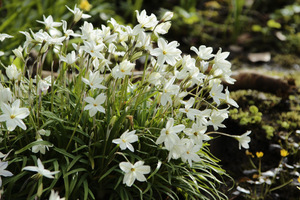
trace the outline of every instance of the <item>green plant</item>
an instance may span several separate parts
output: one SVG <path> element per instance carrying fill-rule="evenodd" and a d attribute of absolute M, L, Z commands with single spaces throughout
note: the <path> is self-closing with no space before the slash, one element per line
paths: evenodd
<path fill-rule="evenodd" d="M 219 50 L 214 56 L 212 47 L 203 46 L 190 48 L 197 54 L 195 59 L 188 55 L 182 56 L 177 41 L 167 42 L 161 35 L 166 34 L 170 27 L 173 13 L 167 11 L 159 21 L 154 14 L 147 15 L 145 10 L 136 13 L 138 24 L 132 28 L 117 23 L 112 17 L 107 24 L 95 29 L 92 23 L 85 22 L 77 31 L 72 29 L 81 18 L 90 18 L 75 6 L 74 9 L 67 8 L 75 15 L 68 27 L 67 21 L 55 22 L 51 15 L 38 22 L 45 25 L 45 29 L 37 31 L 21 32 L 26 38 L 23 48 L 13 49 L 14 57 L 10 65 L 2 65 L 5 73 L 1 75 L 0 95 L 1 105 L 0 121 L 2 166 L 3 184 L 3 197 L 9 199 L 43 199 L 56 194 L 54 190 L 67 199 L 182 199 L 209 199 L 213 198 L 226 199 L 225 195 L 217 187 L 223 183 L 222 176 L 226 176 L 225 171 L 218 165 L 218 161 L 210 152 L 208 147 L 211 134 L 227 135 L 239 141 L 239 147 L 249 148 L 251 130 L 240 136 L 234 136 L 216 132 L 228 116 L 228 108 L 219 108 L 225 104 L 237 105 L 229 96 L 228 90 L 223 91 L 221 77 L 232 83 L 230 62 L 226 59 L 230 53 Z M 59 58 L 57 73 L 53 70 L 56 60 L 52 60 L 49 76 L 43 77 L 46 58 Z M 31 66 L 27 61 L 32 51 L 38 52 Z M 143 65 L 141 73 L 134 73 L 134 69 L 138 64 L 138 60 Z M 9 35 L 2 34 L 3 38 L 9 40 Z M 208 132 L 207 127 L 211 127 L 216 131 Z M 212 69 L 207 72 L 208 65 Z M 60 32 L 64 34 L 52 34 Z"/>
<path fill-rule="evenodd" d="M 284 158 L 289 155 L 288 151 L 282 148 L 280 152 L 281 158 L 277 167 L 273 169 L 266 171 L 262 171 L 262 162 L 265 157 L 264 152 L 256 152 L 256 159 L 254 160 L 255 156 L 251 152 L 247 151 L 246 153 L 249 159 L 251 165 L 254 169 L 250 175 L 253 176 L 247 180 L 243 185 L 244 186 L 239 186 L 239 191 L 243 192 L 249 199 L 265 199 L 270 197 L 271 192 L 278 190 L 292 183 L 293 179 L 288 178 L 291 176 L 283 178 L 284 174 Z M 246 187 L 248 189 L 243 189 Z M 259 164 L 254 164 L 257 163 Z"/>

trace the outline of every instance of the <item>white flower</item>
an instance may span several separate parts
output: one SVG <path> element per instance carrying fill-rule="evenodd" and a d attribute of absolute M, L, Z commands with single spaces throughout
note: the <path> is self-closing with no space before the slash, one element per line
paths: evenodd
<path fill-rule="evenodd" d="M 247 149 L 249 148 L 249 143 L 251 140 L 251 138 L 247 135 L 251 134 L 251 131 L 248 131 L 243 134 L 239 136 L 233 136 L 234 138 L 238 140 L 239 144 L 239 148 L 240 150 L 242 146 L 244 148 Z"/>
<path fill-rule="evenodd" d="M 215 56 L 214 61 L 214 67 L 222 69 L 224 71 L 225 69 L 225 71 L 231 68 L 231 63 L 225 59 L 229 56 L 230 53 L 228 52 L 222 52 L 222 49 L 220 48 Z"/>
<path fill-rule="evenodd" d="M 134 165 L 129 162 L 121 162 L 119 165 L 120 169 L 125 172 L 125 174 L 123 180 L 123 184 L 125 184 L 130 187 L 131 187 L 135 180 L 137 179 L 137 180 L 142 182 L 146 181 L 146 177 L 143 175 L 150 173 L 151 169 L 150 166 L 146 165 L 145 166 L 143 161 L 139 161 L 134 164 Z"/>
<path fill-rule="evenodd" d="M 24 43 L 23 47 L 26 51 L 27 53 L 27 48 L 31 43 L 32 45 L 33 39 L 30 34 L 29 32 L 20 31 L 20 33 L 26 36 L 26 41 Z"/>
<path fill-rule="evenodd" d="M 205 133 L 207 129 L 207 126 L 203 126 L 202 124 L 198 123 L 193 123 L 192 128 L 187 128 L 184 130 L 183 130 L 186 135 L 190 137 L 189 138 L 193 140 L 195 144 L 202 146 L 203 142 L 203 141 L 210 140 L 210 137 L 207 135 Z"/>
<path fill-rule="evenodd" d="M 169 149 L 168 148 L 169 152 L 168 156 L 168 160 L 169 162 L 171 158 L 174 159 L 178 159 L 182 155 L 184 150 L 184 146 L 188 139 L 186 138 L 181 138 L 180 140 Z"/>
<path fill-rule="evenodd" d="M 5 33 L 1 33 L 0 36 L 0 41 L 3 42 L 6 38 L 10 38 L 14 37 Z"/>
<path fill-rule="evenodd" d="M 30 171 L 37 172 L 39 175 L 44 176 L 48 178 L 52 178 L 53 179 L 55 174 L 59 173 L 59 171 L 56 171 L 52 172 L 44 168 L 44 166 L 39 158 L 38 158 L 37 162 L 37 166 L 27 166 L 22 169 L 22 171 L 25 170 Z"/>
<path fill-rule="evenodd" d="M 161 97 L 161 105 L 165 106 L 167 103 L 168 101 L 172 106 L 172 100 L 171 95 L 173 95 L 178 94 L 178 93 L 180 89 L 181 88 L 177 85 L 173 85 L 174 82 L 176 77 L 172 77 L 164 86 L 163 91 Z"/>
<path fill-rule="evenodd" d="M 161 20 L 162 21 L 167 21 L 171 20 L 174 14 L 174 13 L 170 11 L 166 11 L 163 16 Z"/>
<path fill-rule="evenodd" d="M 84 41 L 84 46 L 81 46 L 81 49 L 85 51 L 91 55 L 93 57 L 99 58 L 100 59 L 104 59 L 104 57 L 101 52 L 103 49 L 105 45 L 103 43 L 99 44 L 97 44 L 93 41 Z"/>
<path fill-rule="evenodd" d="M 71 51 L 73 52 L 67 54 L 66 57 L 65 57 L 61 55 L 59 55 L 61 61 L 62 61 L 70 65 L 74 63 L 75 63 L 78 58 L 79 57 L 76 57 L 75 51 Z"/>
<path fill-rule="evenodd" d="M 22 119 L 26 118 L 29 114 L 29 109 L 27 108 L 19 108 L 20 104 L 20 100 L 18 99 L 15 101 L 14 101 L 11 107 L 5 103 L 2 103 L 1 105 L 1 109 L 3 113 L 0 117 L 0 122 L 6 121 L 7 130 L 12 131 L 18 126 L 24 130 L 28 129 L 22 120 Z"/>
<path fill-rule="evenodd" d="M 77 8 L 75 4 L 74 10 L 71 9 L 67 6 L 66 6 L 70 12 L 72 12 L 74 15 L 74 21 L 75 23 L 79 21 L 81 18 L 86 19 L 91 17 L 91 16 L 87 14 L 83 14 L 83 10 L 82 12 L 79 8 Z"/>
<path fill-rule="evenodd" d="M 137 42 L 136 47 L 147 48 L 145 49 L 149 48 L 151 40 L 151 36 L 146 34 L 145 32 L 140 32 L 142 33 L 138 34 Z"/>
<path fill-rule="evenodd" d="M 126 60 L 123 61 L 112 69 L 112 76 L 115 78 L 123 78 L 127 75 L 130 75 L 135 66 L 135 63 L 131 63 L 130 61 Z"/>
<path fill-rule="evenodd" d="M 92 117 L 99 111 L 100 112 L 105 113 L 105 109 L 100 105 L 103 104 L 105 102 L 106 98 L 105 94 L 103 93 L 99 94 L 96 98 L 97 99 L 95 99 L 91 97 L 87 97 L 83 100 L 90 104 L 87 104 L 84 108 L 84 110 L 89 110 L 89 116 Z"/>
<path fill-rule="evenodd" d="M 225 99 L 227 103 L 237 108 L 240 106 L 235 102 L 237 101 L 234 101 L 234 100 L 230 98 L 230 94 L 228 88 L 225 89 L 225 94 L 226 98 Z"/>
<path fill-rule="evenodd" d="M 2 181 L 1 176 L 7 177 L 12 176 L 14 175 L 9 171 L 4 169 L 6 169 L 8 165 L 8 164 L 7 160 L 6 162 L 2 162 L 0 159 L 0 188 L 2 185 Z"/>
<path fill-rule="evenodd" d="M 101 84 L 101 83 L 104 79 L 104 77 L 100 77 L 100 75 L 99 71 L 94 72 L 94 74 L 90 69 L 89 72 L 89 79 L 83 78 L 82 79 L 83 82 L 87 84 L 92 88 L 90 89 L 97 89 L 95 88 L 102 89 L 106 89 L 108 88 L 102 85 Z"/>
<path fill-rule="evenodd" d="M 183 124 L 178 125 L 174 126 L 174 119 L 172 118 L 170 118 L 167 123 L 166 126 L 166 128 L 164 128 L 161 130 L 160 135 L 155 143 L 158 144 L 164 143 L 165 146 L 168 150 L 172 148 L 180 139 L 177 133 L 181 132 L 185 127 Z"/>
<path fill-rule="evenodd" d="M 33 153 L 37 153 L 40 152 L 41 154 L 45 154 L 46 150 L 49 151 L 49 147 L 51 147 L 54 145 L 49 145 L 39 144 L 37 145 L 36 145 L 32 147 L 32 151 Z M 44 139 L 41 138 L 37 139 L 37 141 L 44 141 L 42 140 Z"/>
<path fill-rule="evenodd" d="M 197 116 L 201 114 L 201 112 L 199 110 L 195 109 L 192 108 L 193 104 L 194 106 L 195 99 L 191 97 L 187 102 L 181 101 L 181 103 L 185 105 L 185 108 L 180 108 L 179 111 L 185 113 L 186 113 L 187 117 L 193 121 L 195 120 L 195 116 Z"/>
<path fill-rule="evenodd" d="M 169 30 L 171 26 L 171 22 L 168 21 L 168 22 L 161 23 L 155 27 L 154 31 L 155 35 L 159 36 L 157 35 L 159 34 L 166 34 Z"/>
<path fill-rule="evenodd" d="M 212 87 L 210 92 L 209 92 L 211 97 L 214 99 L 212 100 L 218 104 L 216 105 L 220 105 L 220 99 L 225 99 L 225 95 L 226 94 L 222 93 L 223 87 L 224 86 L 219 83 L 215 81 L 212 82 Z"/>
<path fill-rule="evenodd" d="M 47 18 L 43 15 L 43 20 L 45 21 L 41 21 L 37 20 L 38 23 L 41 23 L 45 25 L 45 27 L 47 30 L 52 29 L 55 27 L 58 27 L 62 25 L 62 23 L 60 22 L 55 22 L 54 23 L 53 18 L 50 14 Z"/>
<path fill-rule="evenodd" d="M 6 68 L 6 73 L 7 77 L 11 80 L 18 80 L 20 77 L 21 73 L 14 64 L 10 65 Z"/>
<path fill-rule="evenodd" d="M 50 200 L 65 200 L 65 198 L 60 198 L 59 194 L 57 193 L 59 192 L 55 192 L 52 188 L 51 193 L 49 199 Z"/>
<path fill-rule="evenodd" d="M 156 85 L 160 85 L 161 83 L 161 79 L 162 77 L 160 73 L 158 72 L 152 72 L 149 76 L 147 80 L 150 84 Z"/>
<path fill-rule="evenodd" d="M 197 48 L 193 46 L 192 45 L 191 50 L 195 52 L 199 58 L 203 60 L 207 60 L 214 56 L 212 53 L 213 50 L 212 47 L 206 47 L 205 45 L 201 45 L 198 50 Z"/>
<path fill-rule="evenodd" d="M 135 142 L 138 141 L 138 137 L 139 136 L 135 135 L 136 130 L 130 131 L 129 133 L 129 130 L 126 130 L 121 136 L 120 138 L 116 139 L 115 138 L 112 142 L 116 144 L 119 144 L 121 149 L 121 150 L 125 150 L 127 147 L 130 151 L 134 152 L 134 149 L 132 145 L 130 144 Z"/>
<path fill-rule="evenodd" d="M 212 125 L 214 129 L 214 130 L 218 130 L 219 127 L 223 128 L 227 127 L 222 123 L 228 116 L 228 111 L 225 109 L 221 110 L 212 110 L 210 117 L 210 122 L 209 120 L 208 125 Z"/>
<path fill-rule="evenodd" d="M 47 92 L 49 88 L 51 85 L 51 76 L 46 77 L 44 80 L 39 80 L 38 87 L 38 92 L 40 93 L 47 94 Z"/>
<path fill-rule="evenodd" d="M 0 106 L 2 102 L 3 103 L 7 103 L 6 104 L 12 100 L 12 91 L 11 93 L 10 88 L 4 88 L 0 82 Z"/>
<path fill-rule="evenodd" d="M 200 150 L 201 146 L 199 145 L 195 145 L 192 140 L 188 140 L 188 141 L 185 145 L 183 153 L 181 154 L 181 158 L 183 162 L 189 161 L 188 162 L 190 166 L 191 168 L 192 166 L 192 161 L 197 162 L 201 161 L 201 160 L 198 154 L 196 153 Z"/>
<path fill-rule="evenodd" d="M 211 109 L 206 109 L 202 111 L 200 111 L 201 113 L 202 114 L 198 115 L 196 120 L 197 122 L 197 124 L 201 124 L 202 125 L 207 126 L 208 124 L 207 118 L 209 118 L 211 114 Z"/>
<path fill-rule="evenodd" d="M 67 29 L 67 22 L 64 20 L 62 20 L 62 27 L 64 34 L 64 35 L 67 41 L 70 37 L 70 36 L 77 37 L 78 37 L 81 35 L 74 33 L 74 31 L 70 29 Z"/>
<path fill-rule="evenodd" d="M 150 52 L 151 54 L 152 55 L 157 57 L 157 61 L 160 66 L 161 66 L 166 62 L 171 65 L 175 65 L 178 59 L 179 60 L 181 57 L 181 50 L 177 49 L 177 48 L 179 45 L 177 41 L 173 41 L 168 44 L 167 43 L 164 39 L 160 38 L 158 40 L 158 48 L 155 49 Z"/>
<path fill-rule="evenodd" d="M 20 45 L 19 47 L 11 51 L 15 54 L 15 56 L 23 60 L 24 62 L 23 52 L 22 54 L 23 50 L 23 49 Z"/>
<path fill-rule="evenodd" d="M 137 11 L 136 10 L 137 16 L 137 21 L 140 23 L 142 28 L 151 28 L 151 29 L 155 27 L 158 23 L 158 21 L 155 15 L 153 14 L 152 14 L 149 16 L 148 17 L 145 10 L 144 10 L 140 13 Z"/>

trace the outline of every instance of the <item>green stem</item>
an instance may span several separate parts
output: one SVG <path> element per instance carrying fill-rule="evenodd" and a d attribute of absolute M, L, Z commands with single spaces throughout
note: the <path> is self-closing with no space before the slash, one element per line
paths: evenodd
<path fill-rule="evenodd" d="M 283 184 L 273 188 L 268 191 L 271 192 L 281 188 L 293 182 L 293 179 L 292 179 L 287 182 Z"/>

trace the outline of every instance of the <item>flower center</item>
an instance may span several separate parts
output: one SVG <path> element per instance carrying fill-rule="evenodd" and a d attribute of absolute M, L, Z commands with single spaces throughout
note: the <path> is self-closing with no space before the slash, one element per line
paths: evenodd
<path fill-rule="evenodd" d="M 13 119 L 17 116 L 14 115 L 10 115 L 10 118 Z"/>
<path fill-rule="evenodd" d="M 194 135 L 197 136 L 199 134 L 196 132 L 194 132 Z"/>
<path fill-rule="evenodd" d="M 188 151 L 185 153 L 190 154 L 190 152 Z"/>
<path fill-rule="evenodd" d="M 134 172 L 135 170 L 135 168 L 131 168 L 131 171 Z"/>
<path fill-rule="evenodd" d="M 94 104 L 92 105 L 96 107 L 97 105 L 98 104 Z"/>
<path fill-rule="evenodd" d="M 185 112 L 188 112 L 189 111 L 186 107 L 185 110 Z"/>
<path fill-rule="evenodd" d="M 123 69 L 121 69 L 121 72 L 124 73 L 126 71 Z"/>
<path fill-rule="evenodd" d="M 126 143 L 126 140 L 122 139 L 122 142 L 125 143 Z"/>
<path fill-rule="evenodd" d="M 165 55 L 168 53 L 164 50 L 163 53 Z"/>
<path fill-rule="evenodd" d="M 170 134 L 169 133 L 168 129 L 166 132 L 166 135 Z"/>

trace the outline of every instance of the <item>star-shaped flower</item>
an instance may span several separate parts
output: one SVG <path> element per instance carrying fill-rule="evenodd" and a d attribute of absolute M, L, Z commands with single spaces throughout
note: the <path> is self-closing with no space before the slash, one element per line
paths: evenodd
<path fill-rule="evenodd" d="M 247 149 L 249 148 L 249 144 L 251 140 L 251 138 L 247 135 L 251 134 L 251 131 L 248 131 L 243 134 L 239 136 L 234 136 L 234 138 L 238 140 L 239 144 L 239 148 L 240 150 L 242 146 L 244 148 Z"/>
<path fill-rule="evenodd" d="M 130 187 L 131 187 L 135 180 L 137 179 L 137 180 L 142 182 L 146 181 L 146 177 L 143 175 L 150 173 L 151 169 L 150 166 L 146 165 L 145 166 L 143 161 L 138 161 L 133 165 L 132 163 L 128 162 L 121 162 L 119 165 L 120 169 L 125 172 L 125 174 L 123 180 L 123 184 L 125 184 Z"/>
<path fill-rule="evenodd" d="M 138 137 L 139 136 L 135 135 L 136 130 L 130 131 L 129 133 L 129 130 L 126 130 L 121 136 L 120 138 L 116 139 L 115 138 L 112 142 L 116 144 L 119 144 L 121 149 L 121 150 L 125 150 L 127 147 L 130 151 L 134 152 L 134 149 L 132 145 L 130 144 L 135 142 L 138 141 Z"/>
<path fill-rule="evenodd" d="M 20 104 L 20 100 L 18 98 L 12 105 L 12 106 L 7 105 L 9 104 L 3 103 L 1 105 L 1 109 L 3 113 L 0 117 L 0 122 L 6 122 L 7 129 L 10 131 L 12 131 L 18 126 L 24 130 L 28 129 L 22 120 L 22 119 L 26 118 L 29 114 L 30 113 L 28 108 L 19 108 Z"/>
<path fill-rule="evenodd" d="M 2 162 L 0 159 L 0 188 L 2 185 L 2 181 L 1 176 L 7 177 L 12 176 L 14 175 L 9 171 L 7 170 L 6 169 L 8 165 L 8 162 L 6 161 L 7 162 Z"/>
<path fill-rule="evenodd" d="M 44 168 L 44 166 L 39 158 L 38 158 L 37 162 L 37 166 L 27 166 L 22 169 L 23 170 L 37 172 L 38 174 L 38 175 L 47 177 L 48 178 L 54 179 L 54 178 L 53 174 L 54 175 L 60 172 L 58 171 L 56 171 L 52 172 Z"/>
<path fill-rule="evenodd" d="M 95 99 L 91 97 L 86 97 L 84 100 L 88 103 L 90 103 L 84 107 L 84 110 L 89 110 L 89 114 L 91 118 L 92 117 L 99 111 L 100 112 L 105 113 L 105 109 L 100 105 L 104 103 L 106 99 L 106 95 L 103 93 L 99 94 L 96 98 L 97 99 Z"/>
<path fill-rule="evenodd" d="M 181 50 L 177 49 L 177 48 L 179 45 L 177 41 L 173 41 L 168 44 L 164 39 L 160 38 L 158 40 L 158 48 L 155 49 L 150 52 L 151 54 L 152 55 L 157 57 L 157 61 L 160 66 L 161 66 L 166 62 L 172 66 L 176 64 L 177 60 L 179 60 L 181 57 Z"/>
<path fill-rule="evenodd" d="M 179 136 L 176 134 L 182 131 L 185 127 L 183 124 L 178 125 L 174 126 L 174 119 L 172 118 L 170 118 L 167 123 L 166 126 L 166 128 L 164 128 L 161 130 L 161 134 L 158 138 L 156 142 L 156 144 L 159 144 L 164 143 L 165 147 L 169 150 L 180 140 Z"/>

